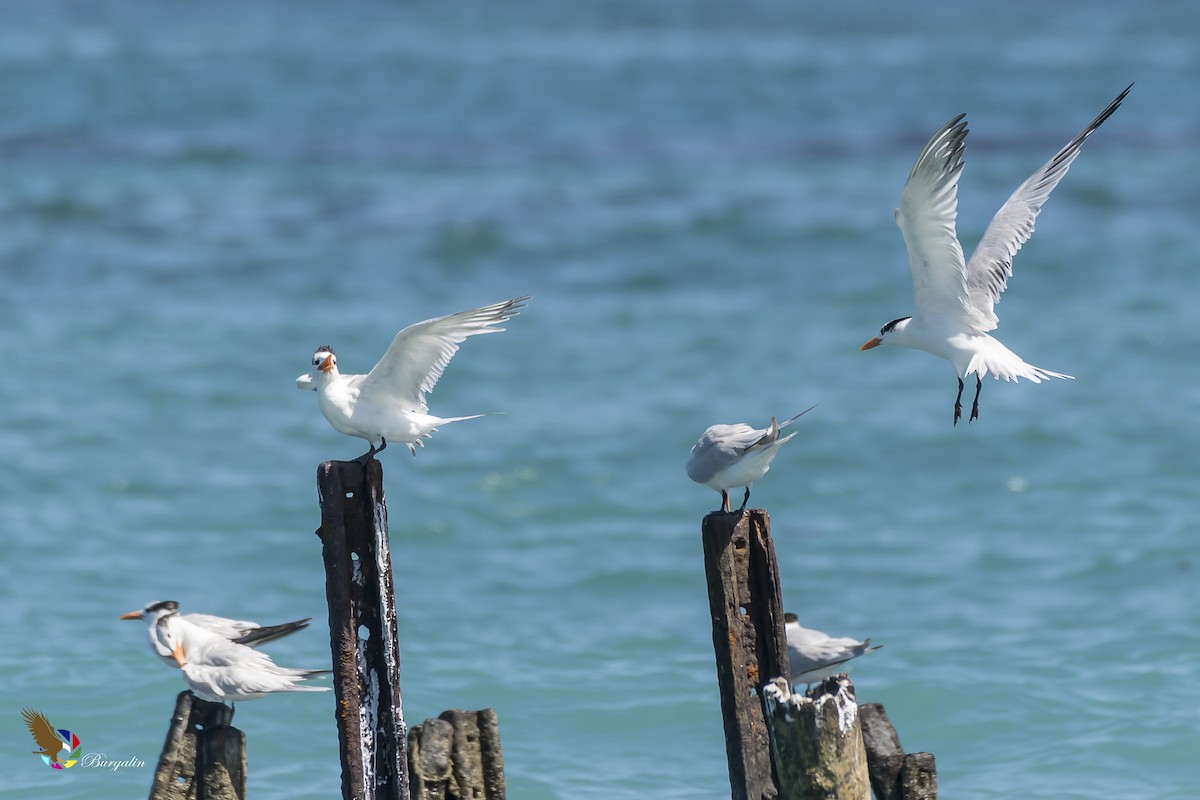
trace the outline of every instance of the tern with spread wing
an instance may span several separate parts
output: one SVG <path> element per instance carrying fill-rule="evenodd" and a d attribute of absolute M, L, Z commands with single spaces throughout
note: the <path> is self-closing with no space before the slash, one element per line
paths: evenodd
<path fill-rule="evenodd" d="M 329 687 L 301 685 L 306 681 L 328 674 L 330 670 L 292 669 L 277 666 L 265 653 L 230 641 L 224 637 L 175 615 L 154 629 L 159 643 L 170 651 L 192 693 L 207 701 L 219 703 L 257 699 L 278 692 L 300 692 L 329 691 Z"/>
<path fill-rule="evenodd" d="M 256 647 L 289 635 L 307 627 L 311 618 L 270 626 L 263 626 L 251 621 L 235 620 L 207 614 L 179 614 L 179 604 L 175 601 L 153 601 L 143 608 L 120 616 L 120 620 L 144 620 L 147 625 L 147 634 L 151 649 L 168 665 L 174 667 L 178 666 L 171 649 L 163 643 L 164 637 L 158 633 L 158 627 L 172 624 L 175 619 L 180 619 L 203 628 L 232 642 L 251 647 Z"/>
<path fill-rule="evenodd" d="M 903 189 L 895 216 L 908 252 L 914 288 L 914 315 L 890 321 L 860 351 L 887 344 L 919 349 L 952 362 L 959 383 L 954 409 L 954 424 L 960 419 L 963 379 L 974 373 L 977 385 L 969 421 L 979 418 L 978 401 L 984 375 L 1015 381 L 1022 377 L 1036 383 L 1049 378 L 1072 379 L 1068 376 L 1030 365 L 989 334 L 999 323 L 994 308 L 1012 275 L 1012 258 L 1033 233 L 1034 224 L 1043 204 L 1077 157 L 1086 139 L 1117 109 L 1132 87 L 1132 83 L 1048 162 L 1016 189 L 989 224 L 970 260 L 966 261 L 956 233 L 957 190 L 968 128 L 963 115 L 956 116 L 935 133 L 918 158 Z"/>
<path fill-rule="evenodd" d="M 787 612 L 785 616 L 785 633 L 787 641 L 790 674 L 792 683 L 809 685 L 819 682 L 841 670 L 847 662 L 864 654 L 879 649 L 882 645 L 870 646 L 871 638 L 861 641 L 846 637 L 835 638 L 817 630 L 805 628 L 800 625 L 796 614 Z"/>
<path fill-rule="evenodd" d="M 530 297 L 526 296 L 421 322 L 405 328 L 398 333 L 380 361 L 366 374 L 341 374 L 333 349 L 328 346 L 319 347 L 312 357 L 312 370 L 296 378 L 298 389 L 316 391 L 320 410 L 333 427 L 343 434 L 367 440 L 371 448 L 361 458 L 364 462 L 386 448 L 389 440 L 404 442 L 415 457 L 415 445 L 419 445 L 443 424 L 477 418 L 483 415 L 440 418 L 429 414 L 425 396 L 433 389 L 462 342 L 470 336 L 500 332 L 505 329 L 495 326 L 516 316 Z"/>
<path fill-rule="evenodd" d="M 750 496 L 750 484 L 766 475 L 780 447 L 796 435 L 796 432 L 780 439 L 780 430 L 816 406 L 812 406 L 780 424 L 773 416 L 769 428 L 756 429 L 744 423 L 734 424 L 719 424 L 710 426 L 692 448 L 686 467 L 687 474 L 693 481 L 708 486 L 722 495 L 722 511 L 730 512 L 729 488 L 745 487 L 744 499 L 739 511 L 744 510 Z"/>

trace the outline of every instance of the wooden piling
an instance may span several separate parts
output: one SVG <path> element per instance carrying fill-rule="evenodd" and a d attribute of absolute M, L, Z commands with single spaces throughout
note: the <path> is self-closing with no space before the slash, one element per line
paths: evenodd
<path fill-rule="evenodd" d="M 791 693 L 787 680 L 775 679 L 765 688 L 766 720 L 774 755 L 781 800 L 870 800 L 871 791 L 856 699 L 852 683 L 843 675 L 826 679 L 806 695 Z"/>
<path fill-rule="evenodd" d="M 871 786 L 877 800 L 936 800 L 937 794 L 936 764 L 933 754 L 923 752 L 904 754 L 899 739 L 882 705 L 873 703 L 860 706 L 860 715 Z"/>
<path fill-rule="evenodd" d="M 399 655 L 392 571 L 381 463 L 372 458 L 365 462 L 326 461 L 318 469 L 318 488 L 321 511 L 321 526 L 317 533 L 323 544 L 338 729 L 342 769 L 342 792 L 344 800 L 409 800 L 407 740 L 399 683 Z"/>
<path fill-rule="evenodd" d="M 412 800 L 504 800 L 506 793 L 497 717 L 494 708 L 477 711 L 450 710 L 442 713 L 438 719 L 429 719 L 411 729 L 409 735 L 409 764 Z"/>
<path fill-rule="evenodd" d="M 196 698 L 189 690 L 178 694 L 175 708 L 153 780 L 148 800 L 245 800 L 247 765 L 244 733 L 229 725 L 233 712 L 230 707 Z"/>
<path fill-rule="evenodd" d="M 767 512 L 759 508 L 740 512 L 712 512 L 704 518 L 702 526 L 703 547 L 721 703 L 733 800 L 766 800 L 777 797 L 778 792 L 761 695 L 764 684 L 775 676 L 790 680 L 778 569 Z"/>

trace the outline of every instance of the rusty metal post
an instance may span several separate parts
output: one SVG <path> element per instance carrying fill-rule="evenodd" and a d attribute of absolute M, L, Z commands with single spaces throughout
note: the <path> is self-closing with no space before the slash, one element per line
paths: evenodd
<path fill-rule="evenodd" d="M 407 732 L 402 709 L 399 681 L 399 655 L 392 571 L 381 463 L 371 458 L 365 465 L 358 462 L 328 461 L 318 468 L 318 488 L 321 511 L 321 526 L 317 533 L 323 543 L 337 717 L 342 769 L 342 792 L 344 800 L 410 800 L 407 761 Z"/>
<path fill-rule="evenodd" d="M 713 632 L 713 637 L 733 800 L 767 800 L 779 796 L 762 700 L 763 687 L 773 678 L 790 679 L 778 567 L 770 532 L 769 515 L 762 509 L 731 513 L 713 512 L 704 518 L 701 530 Z"/>

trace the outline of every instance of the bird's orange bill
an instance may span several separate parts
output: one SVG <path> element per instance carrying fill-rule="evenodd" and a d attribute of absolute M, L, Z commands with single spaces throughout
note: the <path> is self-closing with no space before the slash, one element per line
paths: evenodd
<path fill-rule="evenodd" d="M 319 366 L 319 370 L 324 373 L 329 373 L 332 369 L 332 355 L 329 355 Z"/>
<path fill-rule="evenodd" d="M 117 619 L 122 620 L 140 620 L 144 618 L 143 611 L 134 611 L 122 615 Z"/>
<path fill-rule="evenodd" d="M 172 654 L 178 665 L 181 667 L 185 665 L 185 655 L 181 644 L 177 644 L 173 650 Z"/>
<path fill-rule="evenodd" d="M 860 351 L 872 349 L 878 346 L 882 343 L 882 339 L 878 337 L 874 337 L 866 342 L 860 347 Z"/>

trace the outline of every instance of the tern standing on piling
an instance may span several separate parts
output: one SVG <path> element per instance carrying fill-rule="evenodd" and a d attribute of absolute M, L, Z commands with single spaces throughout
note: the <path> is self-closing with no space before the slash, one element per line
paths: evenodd
<path fill-rule="evenodd" d="M 429 414 L 425 395 L 432 391 L 447 365 L 467 337 L 504 331 L 498 325 L 515 316 L 530 297 L 526 296 L 413 324 L 400 331 L 378 363 L 366 374 L 341 374 L 333 349 L 328 346 L 319 347 L 312 357 L 312 370 L 296 378 L 297 388 L 317 392 L 320 410 L 332 426 L 341 433 L 367 440 L 371 448 L 359 458 L 364 462 L 386 448 L 389 440 L 404 442 L 415 457 L 415 447 L 443 424 L 477 418 L 483 414 L 441 418 Z"/>
<path fill-rule="evenodd" d="M 804 684 L 808 686 L 823 680 L 839 671 L 847 662 L 864 654 L 879 649 L 882 645 L 870 646 L 871 638 L 861 641 L 846 637 L 835 638 L 817 630 L 805 628 L 800 625 L 796 614 L 787 611 L 785 615 L 785 632 L 787 643 L 791 681 L 795 685 Z"/>
<path fill-rule="evenodd" d="M 289 635 L 308 627 L 311 617 L 268 627 L 251 621 L 230 619 L 206 614 L 179 614 L 179 604 L 175 601 L 153 601 L 143 608 L 120 616 L 120 620 L 143 620 L 146 624 L 150 647 L 163 662 L 172 667 L 178 666 L 170 648 L 164 644 L 164 636 L 159 634 L 159 626 L 170 626 L 176 618 L 207 630 L 232 642 L 249 647 L 256 647 Z"/>
<path fill-rule="evenodd" d="M 772 461 L 781 446 L 797 434 L 794 433 L 780 439 L 780 430 L 816 406 L 812 406 L 780 424 L 773 416 L 769 428 L 756 429 L 744 423 L 734 424 L 719 424 L 710 426 L 692 448 L 686 467 L 687 473 L 692 480 L 718 491 L 722 498 L 722 510 L 730 512 L 729 488 L 745 487 L 744 499 L 739 511 L 744 510 L 750 495 L 750 485 L 768 472 Z"/>

